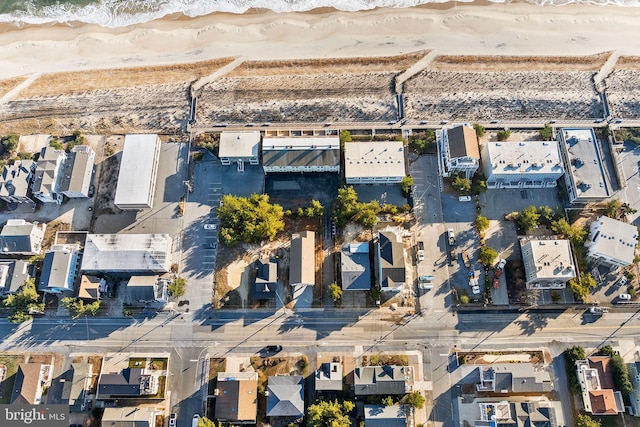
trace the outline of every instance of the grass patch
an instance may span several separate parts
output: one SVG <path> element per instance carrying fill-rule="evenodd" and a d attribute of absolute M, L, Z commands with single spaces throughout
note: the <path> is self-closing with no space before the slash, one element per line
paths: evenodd
<path fill-rule="evenodd" d="M 217 385 L 217 375 L 221 372 L 225 372 L 226 368 L 226 359 L 222 358 L 209 358 L 209 367 L 208 390 L 208 394 L 212 395 Z"/>
<path fill-rule="evenodd" d="M 630 142 L 635 144 L 640 145 L 640 128 L 621 128 L 623 129 L 614 130 L 615 137 L 617 141 L 621 141 Z"/>
<path fill-rule="evenodd" d="M 167 358 L 152 358 L 150 364 L 149 369 L 154 370 L 166 370 L 168 362 Z"/>
<path fill-rule="evenodd" d="M 142 369 L 146 368 L 146 358 L 130 358 L 129 360 L 128 367 L 131 368 L 142 368 Z"/>
<path fill-rule="evenodd" d="M 373 355 L 371 356 L 363 356 L 363 366 L 384 366 L 388 365 L 403 366 L 408 366 L 408 356 L 404 355 Z"/>
<path fill-rule="evenodd" d="M 10 400 L 15 380 L 15 375 L 18 369 L 18 365 L 24 362 L 25 358 L 21 355 L 11 356 L 4 355 L 0 357 L 0 364 L 4 366 L 6 370 L 5 375 L 5 379 L 2 383 L 0 390 L 1 397 L 0 398 L 0 403 L 4 404 L 8 404 Z"/>

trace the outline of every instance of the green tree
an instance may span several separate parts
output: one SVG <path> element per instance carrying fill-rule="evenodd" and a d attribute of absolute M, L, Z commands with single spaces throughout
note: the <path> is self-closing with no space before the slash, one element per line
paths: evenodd
<path fill-rule="evenodd" d="M 330 284 L 329 289 L 329 295 L 332 300 L 337 303 L 341 299 L 343 291 L 341 287 L 335 282 L 334 282 Z"/>
<path fill-rule="evenodd" d="M 617 215 L 619 210 L 622 206 L 622 202 L 621 201 L 617 199 L 613 199 L 606 204 L 605 209 L 605 215 L 611 218 L 615 219 Z"/>
<path fill-rule="evenodd" d="M 629 371 L 624 361 L 621 356 L 617 353 L 609 354 L 610 360 L 614 382 L 616 390 L 620 391 L 623 395 L 627 396 L 633 392 L 633 385 L 631 381 Z"/>
<path fill-rule="evenodd" d="M 364 226 L 370 228 L 377 224 L 378 220 L 377 214 L 379 213 L 381 209 L 379 203 L 376 201 L 372 201 L 368 203 L 359 203 L 359 211 L 353 217 L 354 220 Z"/>
<path fill-rule="evenodd" d="M 309 206 L 307 209 L 307 216 L 312 217 L 319 217 L 323 215 L 324 211 L 324 207 L 319 200 L 312 199 Z M 311 215 L 308 214 L 311 213 Z"/>
<path fill-rule="evenodd" d="M 404 176 L 406 177 L 402 178 L 401 185 L 401 190 L 404 195 L 408 195 L 410 191 L 412 186 L 414 185 L 414 181 L 412 177 L 410 176 Z"/>
<path fill-rule="evenodd" d="M 498 141 L 507 141 L 508 139 L 511 135 L 511 131 L 509 129 L 505 129 L 501 131 L 500 131 L 497 133 L 497 137 Z"/>
<path fill-rule="evenodd" d="M 170 296 L 178 298 L 182 297 L 185 293 L 186 285 L 186 279 L 181 277 L 177 277 L 169 284 L 168 288 L 168 292 Z"/>
<path fill-rule="evenodd" d="M 538 224 L 540 217 L 535 206 L 529 206 L 525 208 L 518 214 L 517 221 L 520 227 L 526 232 L 533 230 Z"/>
<path fill-rule="evenodd" d="M 337 226 L 343 226 L 358 212 L 359 205 L 356 192 L 352 186 L 345 186 L 338 189 L 338 194 L 336 200 L 336 207 L 333 213 L 333 218 Z"/>
<path fill-rule="evenodd" d="M 464 305 L 464 304 L 468 304 L 469 302 L 470 301 L 468 296 L 466 295 L 461 295 L 459 298 L 460 303 Z"/>
<path fill-rule="evenodd" d="M 474 222 L 474 224 L 478 232 L 481 234 L 489 228 L 490 224 L 489 219 L 484 216 L 481 215 L 477 216 Z"/>
<path fill-rule="evenodd" d="M 10 153 L 14 151 L 17 147 L 19 140 L 19 135 L 14 134 L 10 134 L 0 139 L 0 144 L 4 150 L 5 152 Z"/>
<path fill-rule="evenodd" d="M 548 123 L 544 125 L 544 126 L 540 131 L 540 137 L 541 137 L 543 141 L 548 141 L 552 140 L 553 136 L 553 130 L 549 123 Z"/>
<path fill-rule="evenodd" d="M 575 421 L 576 423 L 576 427 L 601 427 L 601 421 L 590 417 L 589 415 L 585 414 L 580 414 L 576 417 Z"/>
<path fill-rule="evenodd" d="M 206 417 L 200 417 L 198 420 L 197 427 L 218 427 L 215 422 L 211 420 Z"/>
<path fill-rule="evenodd" d="M 417 409 L 422 409 L 424 405 L 425 401 L 425 398 L 418 392 L 412 392 L 406 396 L 406 403 L 412 406 Z"/>
<path fill-rule="evenodd" d="M 540 206 L 537 210 L 538 214 L 540 214 L 540 222 L 545 225 L 550 226 L 555 219 L 556 221 L 557 214 L 548 206 Z"/>
<path fill-rule="evenodd" d="M 464 194 L 469 194 L 471 189 L 471 184 L 470 180 L 464 177 L 457 175 L 453 180 L 452 184 L 453 186 L 459 193 Z"/>
<path fill-rule="evenodd" d="M 493 265 L 495 261 L 498 256 L 498 254 L 496 250 L 490 247 L 486 246 L 481 246 L 479 254 L 479 262 L 484 266 L 488 267 Z"/>
<path fill-rule="evenodd" d="M 436 138 L 435 133 L 432 129 L 426 129 L 424 132 L 413 134 L 409 137 L 409 148 L 421 154 L 425 154 L 434 151 Z"/>
<path fill-rule="evenodd" d="M 482 125 L 475 123 L 477 124 L 473 124 L 473 129 L 474 127 L 477 137 L 479 138 L 483 137 L 485 133 L 485 129 Z"/>
<path fill-rule="evenodd" d="M 74 318 L 91 315 L 92 316 L 96 316 L 99 310 L 102 301 L 97 300 L 91 303 L 85 304 L 80 298 L 65 297 L 60 301 Z"/>
<path fill-rule="evenodd" d="M 583 347 L 579 346 L 575 346 L 566 349 L 563 353 L 565 364 L 565 369 L 566 371 L 570 389 L 575 392 L 580 392 L 580 386 L 577 378 L 576 371 L 576 361 L 586 359 L 586 353 Z"/>
<path fill-rule="evenodd" d="M 284 212 L 280 205 L 269 203 L 269 196 L 265 194 L 254 194 L 249 197 L 226 195 L 222 198 L 222 205 L 218 208 L 217 213 L 221 222 L 220 237 L 222 242 L 229 245 L 239 242 L 247 242 L 256 243 L 266 239 L 273 240 L 278 233 L 284 229 Z"/>
<path fill-rule="evenodd" d="M 30 312 L 35 311 L 44 311 L 44 304 L 39 302 L 40 298 L 37 292 L 34 279 L 30 278 L 24 282 L 19 291 L 15 294 L 9 295 L 3 302 L 4 306 L 11 309 L 11 313 L 7 320 L 13 323 L 21 323 L 32 318 Z"/>
<path fill-rule="evenodd" d="M 569 287 L 570 289 L 578 299 L 584 302 L 587 302 L 590 293 L 592 289 L 596 287 L 596 282 L 590 273 L 586 273 L 581 275 L 580 279 L 576 278 L 569 280 Z"/>
<path fill-rule="evenodd" d="M 586 238 L 587 234 L 587 230 L 576 225 L 572 225 L 567 222 L 563 217 L 551 223 L 551 229 L 556 233 L 572 241 L 576 245 L 583 244 Z"/>
<path fill-rule="evenodd" d="M 395 402 L 391 396 L 386 396 L 386 397 L 382 399 L 382 404 L 386 406 L 393 406 Z"/>
<path fill-rule="evenodd" d="M 340 143 L 351 142 L 352 140 L 352 138 L 350 132 L 347 130 L 342 130 L 340 133 L 339 137 Z"/>
<path fill-rule="evenodd" d="M 62 144 L 57 139 L 53 139 L 49 141 L 49 146 L 57 150 L 61 150 L 64 148 Z"/>
<path fill-rule="evenodd" d="M 350 401 L 338 402 L 338 400 L 332 401 L 318 401 L 307 408 L 307 413 L 308 425 L 312 427 L 351 427 L 351 421 L 348 414 L 355 408 L 355 404 Z"/>

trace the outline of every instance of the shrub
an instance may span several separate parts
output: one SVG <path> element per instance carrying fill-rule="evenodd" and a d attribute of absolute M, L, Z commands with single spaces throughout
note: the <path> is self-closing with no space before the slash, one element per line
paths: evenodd
<path fill-rule="evenodd" d="M 482 125 L 475 123 L 477 124 L 473 124 L 473 129 L 474 127 L 477 137 L 479 138 L 483 137 L 485 133 L 485 129 Z"/>
<path fill-rule="evenodd" d="M 170 296 L 178 298 L 182 297 L 185 293 L 186 283 L 186 279 L 181 277 L 177 277 L 169 284 L 168 288 L 168 292 Z"/>
<path fill-rule="evenodd" d="M 459 299 L 460 303 L 463 304 L 468 304 L 469 302 L 470 301 L 468 296 L 466 295 L 461 295 Z"/>
<path fill-rule="evenodd" d="M 553 136 L 553 130 L 551 126 L 547 123 L 540 131 L 540 137 L 541 137 L 543 141 L 548 141 L 552 140 Z"/>
<path fill-rule="evenodd" d="M 406 396 L 406 403 L 414 407 L 414 408 L 421 409 L 423 408 L 425 402 L 425 398 L 418 392 L 412 392 Z"/>
<path fill-rule="evenodd" d="M 505 129 L 501 131 L 500 130 L 497 134 L 497 137 L 498 141 L 507 141 L 511 134 L 511 132 L 509 129 Z"/>

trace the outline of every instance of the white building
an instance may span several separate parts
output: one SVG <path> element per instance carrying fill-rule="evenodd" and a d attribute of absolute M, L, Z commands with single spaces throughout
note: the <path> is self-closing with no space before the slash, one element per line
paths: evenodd
<path fill-rule="evenodd" d="M 30 223 L 22 219 L 9 219 L 0 233 L 0 253 L 8 255 L 35 255 L 40 253 L 42 249 L 42 243 L 47 225 L 43 223 Z"/>
<path fill-rule="evenodd" d="M 65 162 L 59 187 L 59 192 L 69 198 L 84 198 L 88 197 L 90 187 L 94 169 L 95 153 L 93 149 L 86 145 L 75 145 Z"/>
<path fill-rule="evenodd" d="M 28 196 L 28 192 L 31 182 L 36 163 L 31 160 L 17 160 L 11 165 L 6 165 L 3 170 L 0 180 L 0 199 L 4 200 L 9 203 L 22 203 L 29 202 L 33 203 L 33 200 Z"/>
<path fill-rule="evenodd" d="M 252 132 L 222 132 L 220 136 L 219 152 L 218 155 L 222 165 L 230 165 L 237 162 L 239 172 L 244 171 L 244 164 L 259 165 L 259 156 L 260 134 L 259 130 Z"/>
<path fill-rule="evenodd" d="M 462 174 L 469 180 L 479 168 L 480 160 L 480 154 L 476 132 L 470 125 L 465 124 L 453 127 L 443 128 L 438 134 L 437 145 L 440 171 L 443 177 L 449 177 L 458 174 Z"/>
<path fill-rule="evenodd" d="M 604 171 L 602 156 L 593 129 L 561 129 L 557 136 L 560 144 L 560 151 L 564 161 L 566 170 L 564 177 L 570 203 L 586 203 L 603 201 L 612 195 L 611 185 Z"/>
<path fill-rule="evenodd" d="M 168 234 L 89 234 L 86 239 L 82 261 L 81 270 L 85 272 L 126 273 L 148 273 L 152 272 L 163 273 L 169 271 L 171 266 L 171 254 L 172 240 Z"/>
<path fill-rule="evenodd" d="M 526 275 L 526 285 L 527 289 L 564 289 L 566 286 L 566 282 L 576 277 L 576 271 L 572 255 L 570 244 L 569 240 L 550 240 L 522 239 L 520 242 Z"/>
<path fill-rule="evenodd" d="M 402 141 L 384 141 L 382 142 L 373 141 L 369 142 L 347 142 L 344 147 L 345 164 L 344 164 L 346 184 L 387 184 L 400 183 L 405 176 L 405 165 L 404 150 Z"/>
<path fill-rule="evenodd" d="M 119 173 L 114 203 L 119 209 L 148 209 L 153 207 L 153 203 L 155 190 L 161 142 L 157 134 L 137 134 L 135 135 L 126 135 Z"/>
<path fill-rule="evenodd" d="M 315 172 L 340 172 L 340 146 L 339 137 L 264 137 L 262 145 L 262 162 L 265 173 Z"/>
<path fill-rule="evenodd" d="M 79 252 L 79 247 L 74 245 L 53 245 L 51 250 L 46 252 L 42 267 L 42 271 L 38 285 L 38 290 L 44 292 L 53 293 L 70 292 L 74 290 L 74 284 L 77 271 Z"/>
<path fill-rule="evenodd" d="M 587 256 L 589 260 L 602 263 L 611 267 L 624 267 L 633 263 L 637 243 L 638 231 L 634 225 L 625 223 L 605 216 L 602 216 L 591 224 L 589 239 L 585 246 L 587 246 Z"/>
<path fill-rule="evenodd" d="M 564 168 L 561 160 L 557 141 L 491 142 L 484 144 L 482 151 L 483 168 L 486 179 L 487 188 L 545 188 L 556 187 L 557 181 L 564 173 Z"/>
<path fill-rule="evenodd" d="M 63 196 L 59 189 L 63 167 L 67 157 L 65 150 L 57 150 L 50 146 L 42 148 L 41 153 L 36 165 L 31 189 L 34 197 L 44 203 L 53 203 L 62 204 Z"/>

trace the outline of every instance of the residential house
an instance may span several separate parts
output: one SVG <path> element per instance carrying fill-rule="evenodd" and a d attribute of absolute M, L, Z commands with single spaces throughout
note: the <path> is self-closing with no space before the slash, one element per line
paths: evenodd
<path fill-rule="evenodd" d="M 89 191 L 94 169 L 95 153 L 93 149 L 86 145 L 75 145 L 64 164 L 60 179 L 59 192 L 69 198 L 84 198 L 89 197 Z"/>
<path fill-rule="evenodd" d="M 390 184 L 400 183 L 406 175 L 405 166 L 404 150 L 402 141 L 373 141 L 369 142 L 350 142 L 344 145 L 345 169 L 345 178 L 347 184 Z"/>
<path fill-rule="evenodd" d="M 168 281 L 165 279 L 161 279 L 157 276 L 132 276 L 127 283 L 127 294 L 129 301 L 133 303 L 142 302 L 155 302 L 166 303 L 168 300 Z"/>
<path fill-rule="evenodd" d="M 90 275 L 82 275 L 80 281 L 78 292 L 78 297 L 84 300 L 99 300 L 102 293 L 106 291 L 106 281 L 105 279 Z"/>
<path fill-rule="evenodd" d="M 161 146 L 160 138 L 154 134 L 130 134 L 125 136 L 125 139 L 114 201 L 116 207 L 125 210 L 151 209 L 153 205 Z"/>
<path fill-rule="evenodd" d="M 461 425 L 477 427 L 560 427 L 565 425 L 560 401 L 550 401 L 542 396 L 534 399 L 512 401 L 502 398 L 481 398 L 471 399 L 459 397 L 457 402 L 458 416 Z"/>
<path fill-rule="evenodd" d="M 569 129 L 565 128 L 560 130 L 557 135 L 560 146 L 560 152 L 564 161 L 566 172 L 564 176 L 569 202 L 573 204 L 583 204 L 603 201 L 610 197 L 613 193 L 612 187 L 606 174 L 601 152 L 592 128 L 580 129 Z"/>
<path fill-rule="evenodd" d="M 493 394 L 497 393 L 510 395 L 527 394 L 541 394 L 553 391 L 553 383 L 548 369 L 528 363 L 522 363 L 520 364 L 494 364 L 477 367 L 471 366 L 467 369 L 473 371 L 465 378 L 474 378 L 477 392 L 487 394 Z M 468 371 L 463 369 L 463 374 Z"/>
<path fill-rule="evenodd" d="M 305 411 L 304 394 L 304 377 L 300 376 L 293 376 L 280 375 L 268 377 L 268 383 L 266 392 L 267 402 L 267 406 L 266 415 L 273 418 L 294 420 L 303 416 Z"/>
<path fill-rule="evenodd" d="M 381 396 L 406 394 L 411 392 L 413 388 L 413 368 L 410 366 L 399 366 L 387 365 L 385 366 L 378 366 L 356 367 L 354 370 L 354 392 L 356 396 L 371 395 L 383 395 Z"/>
<path fill-rule="evenodd" d="M 89 234 L 86 238 L 81 270 L 88 273 L 125 273 L 129 275 L 139 273 L 165 273 L 169 271 L 171 266 L 171 252 L 172 240 L 168 234 Z"/>
<path fill-rule="evenodd" d="M 409 427 L 413 424 L 408 423 L 406 405 L 398 403 L 389 406 L 385 405 L 364 405 L 364 423 L 365 427 Z"/>
<path fill-rule="evenodd" d="M 341 286 L 344 291 L 369 290 L 371 286 L 371 274 L 369 254 L 369 242 L 355 243 L 348 243 L 342 246 L 340 254 L 341 270 Z"/>
<path fill-rule="evenodd" d="M 570 243 L 568 240 L 552 240 L 520 239 L 520 245 L 525 269 L 527 289 L 564 289 L 568 281 L 576 277 L 576 270 L 573 259 Z"/>
<path fill-rule="evenodd" d="M 276 291 L 278 276 L 278 265 L 276 261 L 268 258 L 261 258 L 256 261 L 256 276 L 253 289 L 253 297 L 256 299 L 271 299 L 276 297 Z"/>
<path fill-rule="evenodd" d="M 216 419 L 220 422 L 235 424 L 255 424 L 257 412 L 257 388 L 258 374 L 255 372 L 232 373 L 228 372 L 219 372 L 217 378 L 217 383 L 215 393 L 215 413 Z"/>
<path fill-rule="evenodd" d="M 41 275 L 38 284 L 38 290 L 51 293 L 59 293 L 67 291 L 73 291 L 78 266 L 79 254 L 79 247 L 74 245 L 53 245 L 51 250 L 46 252 L 43 263 Z"/>
<path fill-rule="evenodd" d="M 620 391 L 614 391 L 614 384 L 611 365 L 610 367 L 610 358 L 606 356 L 593 356 L 576 362 L 576 367 L 578 379 L 582 392 L 582 398 L 585 412 L 595 415 L 615 415 L 625 411 L 623 398 Z"/>
<path fill-rule="evenodd" d="M 489 141 L 482 146 L 482 159 L 487 188 L 493 189 L 508 188 L 552 188 L 557 186 L 557 180 L 564 174 L 564 168 L 561 160 L 557 141 L 533 141 L 511 142 L 499 142 Z"/>
<path fill-rule="evenodd" d="M 113 373 L 101 373 L 98 383 L 97 398 L 102 400 L 120 397 L 141 397 L 158 394 L 159 385 L 157 376 L 149 374 L 142 368 L 124 368 L 121 372 Z"/>
<path fill-rule="evenodd" d="M 332 391 L 343 391 L 343 377 L 342 364 L 338 362 L 328 362 L 326 363 L 322 363 L 315 373 L 315 389 L 317 392 Z"/>
<path fill-rule="evenodd" d="M 479 168 L 480 160 L 480 154 L 476 132 L 474 128 L 467 124 L 444 128 L 438 133 L 437 147 L 438 151 L 439 167 L 442 176 L 449 177 L 459 174 L 463 175 L 469 180 Z"/>
<path fill-rule="evenodd" d="M 160 414 L 156 409 L 145 407 L 136 406 L 134 407 L 108 407 L 104 409 L 101 421 L 101 427 L 155 427 L 156 423 L 156 416 Z"/>
<path fill-rule="evenodd" d="M 33 176 L 33 172 L 36 164 L 31 160 L 17 160 L 11 165 L 6 165 L 3 170 L 0 180 L 0 198 L 8 203 L 34 203 L 29 193 L 29 190 Z"/>
<path fill-rule="evenodd" d="M 260 134 L 259 130 L 250 132 L 222 132 L 220 136 L 219 151 L 218 156 L 222 165 L 229 165 L 236 162 L 239 172 L 243 172 L 245 163 L 252 165 L 259 165 Z"/>
<path fill-rule="evenodd" d="M 404 246 L 394 231 L 388 230 L 379 232 L 376 244 L 377 258 L 378 285 L 382 291 L 400 291 L 404 287 L 406 280 L 405 261 Z"/>
<path fill-rule="evenodd" d="M 311 286 L 315 285 L 315 231 L 304 231 L 304 232 L 292 234 L 290 253 L 290 273 L 289 277 L 291 286 Z"/>
<path fill-rule="evenodd" d="M 14 294 L 18 292 L 26 280 L 30 279 L 31 277 L 29 269 L 29 263 L 22 260 L 0 260 L 0 295 Z"/>
<path fill-rule="evenodd" d="M 340 144 L 338 136 L 328 137 L 264 137 L 262 145 L 262 162 L 265 173 L 317 172 L 340 172 Z"/>
<path fill-rule="evenodd" d="M 90 363 L 81 362 L 83 363 L 72 363 L 70 369 L 65 373 L 61 399 L 61 404 L 68 404 L 70 408 L 70 412 L 82 412 L 87 410 L 89 399 L 90 388 L 93 371 Z"/>
<path fill-rule="evenodd" d="M 43 147 L 37 162 L 32 183 L 31 190 L 34 197 L 44 203 L 53 203 L 62 204 L 63 196 L 59 189 L 64 164 L 67 158 L 67 153 L 63 150 L 58 150 L 50 146 Z"/>
<path fill-rule="evenodd" d="M 591 224 L 588 242 L 584 245 L 587 247 L 587 257 L 590 261 L 603 264 L 613 268 L 624 267 L 633 263 L 635 256 L 635 250 L 637 243 L 638 231 L 635 225 L 625 223 L 605 216 L 602 216 Z"/>
<path fill-rule="evenodd" d="M 31 223 L 27 222 L 23 219 L 9 219 L 0 233 L 0 246 L 2 254 L 11 255 L 23 255 L 27 256 L 36 255 L 40 253 L 42 249 L 42 243 L 47 225 L 43 223 Z"/>
<path fill-rule="evenodd" d="M 10 404 L 15 405 L 36 405 L 41 403 L 43 390 L 51 381 L 52 366 L 47 364 L 35 363 L 21 363 L 18 368 L 14 382 L 10 400 Z"/>

